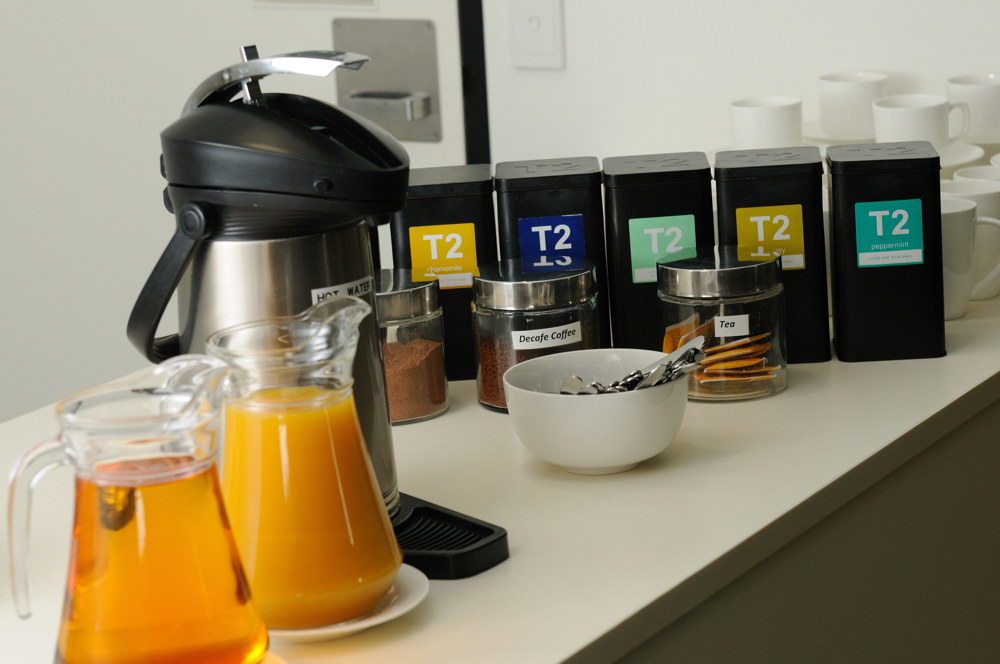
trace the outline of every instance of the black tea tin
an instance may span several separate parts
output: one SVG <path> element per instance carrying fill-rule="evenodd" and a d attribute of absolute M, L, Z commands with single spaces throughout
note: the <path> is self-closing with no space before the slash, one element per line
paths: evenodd
<path fill-rule="evenodd" d="M 678 260 L 695 257 L 698 247 L 712 247 L 715 243 L 715 234 L 710 165 L 703 152 L 687 152 L 604 158 L 605 226 L 613 346 L 661 350 L 663 345 L 663 329 L 658 317 L 652 314 L 658 306 L 657 289 L 657 259 Z"/>
<path fill-rule="evenodd" d="M 497 218 L 500 260 L 517 258 L 528 259 L 534 269 L 561 268 L 556 261 L 576 257 L 591 260 L 597 269 L 598 311 L 600 335 L 599 346 L 610 345 L 610 333 L 602 192 L 602 174 L 599 161 L 594 157 L 578 157 L 506 162 L 496 164 L 494 184 L 497 198 Z"/>
<path fill-rule="evenodd" d="M 782 281 L 785 289 L 787 361 L 791 363 L 821 362 L 831 360 L 830 329 L 826 243 L 823 219 L 823 163 L 818 149 L 815 145 L 789 148 L 726 151 L 716 154 L 715 169 L 719 244 L 737 246 L 742 260 L 764 260 L 776 255 L 781 255 Z"/>
<path fill-rule="evenodd" d="M 475 379 L 476 373 L 475 342 L 470 310 L 473 299 L 472 281 L 479 273 L 479 266 L 497 262 L 497 240 L 493 193 L 492 170 L 489 164 L 467 165 L 411 169 L 405 207 L 394 215 L 389 225 L 394 267 L 411 269 L 413 282 L 437 279 L 440 288 L 439 299 L 443 312 L 446 355 L 446 375 L 449 380 Z"/>
<path fill-rule="evenodd" d="M 834 146 L 827 147 L 827 163 L 831 178 L 831 247 L 834 343 L 838 357 L 846 362 L 937 357 L 946 355 L 943 292 L 942 242 L 939 155 L 928 141 Z"/>

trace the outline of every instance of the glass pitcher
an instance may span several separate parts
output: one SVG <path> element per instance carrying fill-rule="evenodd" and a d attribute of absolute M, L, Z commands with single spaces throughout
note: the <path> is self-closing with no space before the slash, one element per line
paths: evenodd
<path fill-rule="evenodd" d="M 259 662 L 267 656 L 268 633 L 250 593 L 223 506 L 216 466 L 216 438 L 226 365 L 215 358 L 184 354 L 143 371 L 125 381 L 80 392 L 56 404 L 59 435 L 30 449 L 15 465 L 10 486 L 9 536 L 15 605 L 22 619 L 31 616 L 26 570 L 30 500 L 37 480 L 50 468 L 68 464 L 75 468 L 75 510 L 70 563 L 55 660 L 61 664 L 148 662 L 177 664 L 199 662 L 246 664 Z"/>
<path fill-rule="evenodd" d="M 372 310 L 364 300 L 348 296 L 332 296 L 297 316 L 268 319 L 227 328 L 209 336 L 207 352 L 229 363 L 230 373 L 226 388 L 222 474 L 223 494 L 237 543 L 254 596 L 269 628 L 289 630 L 313 628 L 352 620 L 373 611 L 391 587 L 403 559 L 366 449 L 353 397 L 351 371 L 359 337 L 359 324 Z"/>

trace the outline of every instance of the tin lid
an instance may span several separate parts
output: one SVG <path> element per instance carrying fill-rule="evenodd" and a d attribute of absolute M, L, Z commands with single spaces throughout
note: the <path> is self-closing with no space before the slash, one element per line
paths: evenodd
<path fill-rule="evenodd" d="M 589 300 L 595 295 L 596 267 L 592 261 L 578 257 L 546 256 L 544 266 L 535 265 L 539 258 L 529 257 L 509 259 L 480 267 L 480 275 L 473 277 L 473 290 L 476 304 L 487 308 L 513 311 L 542 309 L 572 306 Z"/>
<path fill-rule="evenodd" d="M 706 299 L 747 296 L 767 291 L 781 284 L 781 270 L 779 257 L 761 261 L 740 260 L 736 246 L 719 246 L 706 249 L 700 249 L 695 257 L 670 262 L 665 259 L 657 260 L 658 289 L 662 294 L 685 298 Z"/>
<path fill-rule="evenodd" d="M 407 194 L 407 199 L 416 199 L 493 193 L 492 168 L 490 164 L 470 164 L 462 165 L 411 169 L 409 173 L 409 188 Z"/>
<path fill-rule="evenodd" d="M 929 141 L 910 141 L 903 142 L 850 145 L 827 146 L 827 162 L 831 173 L 841 174 L 882 171 L 903 171 L 940 170 L 940 155 Z"/>
<path fill-rule="evenodd" d="M 439 285 L 437 280 L 413 282 L 411 269 L 396 268 L 394 269 L 381 269 L 375 273 L 376 295 L 376 309 L 380 324 L 420 317 L 433 313 L 439 309 Z"/>
<path fill-rule="evenodd" d="M 710 167 L 706 154 L 702 152 L 686 152 L 680 153 L 653 154 L 604 158 L 603 163 L 604 182 L 606 187 L 653 184 L 709 180 L 711 176 Z"/>
<path fill-rule="evenodd" d="M 801 146 L 797 147 L 721 151 L 715 155 L 715 180 L 720 181 L 742 179 L 765 178 L 818 175 L 823 175 L 823 165 L 818 146 Z"/>
<path fill-rule="evenodd" d="M 574 158 L 530 160 L 513 162 L 503 162 L 496 164 L 494 184 L 497 192 L 526 190 L 546 188 L 577 187 L 601 185 L 602 177 L 599 161 L 596 157 L 578 157 Z"/>

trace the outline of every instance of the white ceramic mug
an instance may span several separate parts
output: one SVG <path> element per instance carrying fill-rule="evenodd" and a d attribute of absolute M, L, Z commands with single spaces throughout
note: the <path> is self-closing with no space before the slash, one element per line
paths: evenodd
<path fill-rule="evenodd" d="M 735 101 L 730 104 L 732 125 L 733 145 L 734 149 L 750 149 L 800 146 L 802 139 L 802 119 L 801 100 L 792 97 L 774 96 L 762 96 Z"/>
<path fill-rule="evenodd" d="M 873 110 L 874 101 L 887 95 L 888 75 L 880 72 L 856 71 L 826 74 L 819 78 L 819 115 L 820 127 L 827 136 L 838 139 L 849 140 L 871 139 L 875 136 Z"/>
<path fill-rule="evenodd" d="M 982 180 L 987 181 L 1000 182 L 1000 165 L 985 165 L 981 166 L 969 166 L 958 169 L 954 172 L 953 177 L 956 180 Z"/>
<path fill-rule="evenodd" d="M 991 157 L 990 161 L 991 165 L 998 166 L 1000 166 L 1000 153 L 999 153 Z"/>
<path fill-rule="evenodd" d="M 947 147 L 949 143 L 964 137 L 969 127 L 969 108 L 963 103 L 951 104 L 945 96 L 928 94 L 904 94 L 883 97 L 873 102 L 873 110 L 876 142 L 918 141 L 922 140 L 931 142 L 940 155 Z M 949 120 L 951 112 L 957 109 L 961 112 L 962 120 L 960 131 L 953 135 L 949 133 Z"/>
<path fill-rule="evenodd" d="M 1000 272 L 994 269 L 1000 259 L 1000 225 L 985 223 L 976 225 L 975 231 L 973 283 L 972 300 L 990 299 L 1000 294 Z M 996 219 L 1000 218 L 1000 182 L 995 182 L 976 180 L 941 181 L 941 193 L 942 201 L 949 198 L 967 199 L 977 204 L 977 215 L 987 219 L 991 218 Z"/>
<path fill-rule="evenodd" d="M 967 312 L 974 284 L 973 268 L 975 227 L 977 222 L 975 202 L 964 199 L 952 199 L 942 198 L 941 203 L 943 284 L 944 300 L 944 320 L 952 320 L 964 316 Z"/>
<path fill-rule="evenodd" d="M 979 144 L 993 144 L 1000 143 L 1000 71 L 951 77 L 947 82 L 947 98 L 954 103 L 962 102 L 968 105 L 970 117 L 970 126 L 966 138 L 968 142 Z"/>

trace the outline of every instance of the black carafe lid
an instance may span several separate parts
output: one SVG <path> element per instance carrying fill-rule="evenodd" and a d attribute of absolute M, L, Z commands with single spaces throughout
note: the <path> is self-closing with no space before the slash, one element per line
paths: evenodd
<path fill-rule="evenodd" d="M 203 82 L 185 105 L 182 116 L 161 133 L 163 175 L 168 180 L 167 203 L 171 209 L 180 209 L 185 202 L 196 201 L 216 206 L 252 209 L 260 212 L 252 224 L 240 213 L 235 227 L 224 213 L 215 217 L 222 223 L 212 234 L 274 237 L 312 230 L 320 217 L 324 226 L 355 222 L 361 217 L 391 213 L 404 207 L 410 161 L 402 145 L 382 128 L 350 112 L 307 97 L 280 93 L 260 93 L 259 80 L 270 73 L 299 73 L 324 76 L 338 66 L 357 68 L 367 57 L 335 52 L 305 52 L 259 60 L 253 47 L 244 48 L 245 62 L 225 69 Z M 303 213 L 312 220 L 302 230 L 281 211 Z"/>
<path fill-rule="evenodd" d="M 161 133 L 164 174 L 170 186 L 205 188 L 242 192 L 256 192 L 311 197 L 342 206 L 346 211 L 367 214 L 394 211 L 403 207 L 408 177 L 408 157 L 400 144 L 381 128 L 349 112 L 312 99 L 295 95 L 274 93 L 261 95 L 258 106 L 238 101 L 201 106 L 176 121 Z"/>

